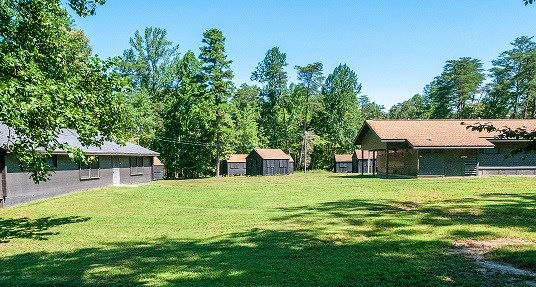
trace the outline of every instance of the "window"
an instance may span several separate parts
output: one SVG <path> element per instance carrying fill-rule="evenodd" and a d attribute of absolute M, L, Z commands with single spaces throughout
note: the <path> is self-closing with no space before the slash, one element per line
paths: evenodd
<path fill-rule="evenodd" d="M 230 163 L 230 169 L 245 169 L 245 163 Z"/>
<path fill-rule="evenodd" d="M 282 168 L 287 167 L 288 162 L 284 160 L 280 160 L 279 167 Z"/>
<path fill-rule="evenodd" d="M 56 169 L 58 166 L 58 159 L 57 155 L 52 155 L 52 156 L 47 158 L 47 162 L 49 169 Z"/>
<path fill-rule="evenodd" d="M 100 178 L 100 167 L 99 158 L 98 156 L 94 156 L 89 164 L 84 163 L 80 163 L 80 180 L 96 179 Z"/>
<path fill-rule="evenodd" d="M 143 164 L 143 157 L 139 156 L 137 157 L 130 157 L 130 175 L 143 175 L 144 171 Z"/>

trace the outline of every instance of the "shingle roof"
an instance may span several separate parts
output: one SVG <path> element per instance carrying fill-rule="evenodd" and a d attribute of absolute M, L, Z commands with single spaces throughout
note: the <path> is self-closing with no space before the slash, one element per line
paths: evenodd
<path fill-rule="evenodd" d="M 352 162 L 352 155 L 350 154 L 336 154 L 335 157 L 335 162 Z"/>
<path fill-rule="evenodd" d="M 354 153 L 358 159 L 363 159 L 368 160 L 366 159 L 372 158 L 372 156 L 371 152 L 367 150 L 363 150 L 363 157 L 362 154 L 362 150 L 358 149 L 357 148 L 354 152 Z"/>
<path fill-rule="evenodd" d="M 499 128 L 508 126 L 513 128 L 524 127 L 530 130 L 536 130 L 536 120 L 497 120 L 499 119 L 483 120 L 470 119 L 466 120 L 368 120 L 360 131 L 356 139 L 356 144 L 360 144 L 363 139 L 365 133 L 370 129 L 383 141 L 393 141 L 406 140 L 413 148 L 424 147 L 491 147 L 495 146 L 487 139 L 493 139 L 498 133 L 479 132 L 466 129 L 467 125 L 484 124 L 490 123 Z"/>
<path fill-rule="evenodd" d="M 67 144 L 70 146 L 81 148 L 84 153 L 91 155 L 128 155 L 151 156 L 158 156 L 159 153 L 132 143 L 126 143 L 123 146 L 113 142 L 105 141 L 101 147 L 92 146 L 86 147 L 83 146 L 78 139 L 75 131 L 68 129 L 63 129 L 58 136 L 58 142 Z M 5 148 L 8 143 L 9 137 L 16 137 L 14 131 L 6 125 L 0 122 L 0 146 Z M 58 150 L 54 154 L 62 154 L 66 151 Z"/>
<path fill-rule="evenodd" d="M 248 154 L 229 154 L 228 156 L 227 154 L 226 160 L 227 162 L 240 163 L 244 163 L 246 162 L 246 158 Z"/>
<path fill-rule="evenodd" d="M 266 159 L 289 159 L 289 156 L 280 149 L 255 149 L 253 150 L 258 153 L 261 158 Z"/>

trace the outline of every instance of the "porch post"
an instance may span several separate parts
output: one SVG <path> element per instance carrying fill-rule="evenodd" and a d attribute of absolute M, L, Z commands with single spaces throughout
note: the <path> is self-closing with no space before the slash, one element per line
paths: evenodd
<path fill-rule="evenodd" d="M 387 179 L 389 176 L 389 169 L 388 171 L 389 165 L 389 154 L 388 143 L 386 143 L 386 150 L 385 148 L 386 156 L 386 169 L 385 178 Z"/>
<path fill-rule="evenodd" d="M 374 149 L 373 154 L 372 169 L 372 173 L 374 177 L 376 174 L 376 152 Z"/>
<path fill-rule="evenodd" d="M 361 150 L 361 174 L 364 175 L 364 168 L 365 164 L 364 157 L 364 152 L 365 151 Z"/>

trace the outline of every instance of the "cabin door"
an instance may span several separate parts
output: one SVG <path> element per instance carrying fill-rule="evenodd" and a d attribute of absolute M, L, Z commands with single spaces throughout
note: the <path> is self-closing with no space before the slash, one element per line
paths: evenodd
<path fill-rule="evenodd" d="M 113 180 L 113 185 L 120 185 L 121 181 L 120 176 L 120 161 L 118 157 L 117 156 L 113 156 L 115 157 L 112 157 L 112 162 Z"/>

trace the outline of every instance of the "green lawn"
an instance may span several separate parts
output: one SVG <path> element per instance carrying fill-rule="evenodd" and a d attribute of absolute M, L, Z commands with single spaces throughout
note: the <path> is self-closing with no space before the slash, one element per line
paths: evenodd
<path fill-rule="evenodd" d="M 451 178 L 447 179 L 384 179 L 326 173 L 270 177 L 239 177 L 157 182 L 136 187 L 113 187 L 79 193 L 0 210 L 0 286 L 343 286 L 524 286 L 524 280 L 497 273 L 484 272 L 471 260 L 450 252 L 455 241 L 469 239 L 513 238 L 536 242 L 536 177 Z M 489 255 L 535 271 L 536 257 L 534 244 L 515 248 L 505 247 Z"/>

